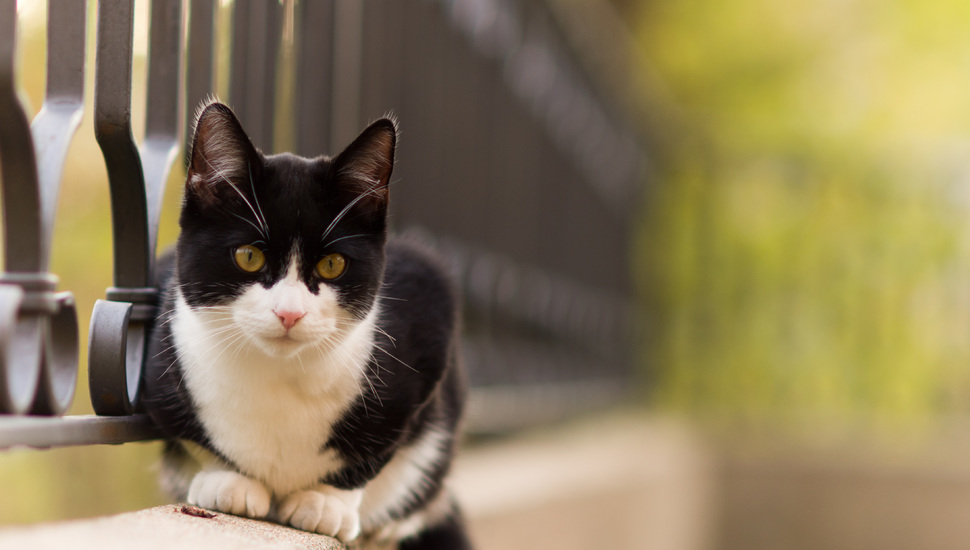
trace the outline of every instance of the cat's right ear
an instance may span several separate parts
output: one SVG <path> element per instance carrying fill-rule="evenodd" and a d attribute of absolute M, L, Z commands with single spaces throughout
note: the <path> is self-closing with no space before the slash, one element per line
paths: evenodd
<path fill-rule="evenodd" d="M 230 107 L 218 102 L 211 102 L 201 108 L 196 120 L 191 152 L 188 162 L 186 188 L 187 196 L 194 198 L 206 205 L 212 205 L 247 194 L 252 188 L 251 184 L 261 166 L 260 154 L 252 144 Z"/>

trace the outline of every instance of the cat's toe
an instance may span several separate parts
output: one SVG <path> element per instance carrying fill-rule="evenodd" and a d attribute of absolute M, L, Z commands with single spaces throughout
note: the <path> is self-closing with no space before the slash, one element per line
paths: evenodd
<path fill-rule="evenodd" d="M 191 504 L 231 514 L 256 518 L 263 518 L 268 514 L 270 506 L 270 495 L 267 489 L 259 482 L 236 472 L 226 471 L 205 471 L 197 473 L 190 484 L 187 501 Z"/>
<path fill-rule="evenodd" d="M 317 491 L 308 490 L 295 493 L 287 497 L 279 507 L 279 518 L 281 522 L 303 530 L 336 537 L 342 541 L 348 542 L 356 538 L 360 530 L 358 512 L 348 506 L 337 497 L 323 494 Z"/>

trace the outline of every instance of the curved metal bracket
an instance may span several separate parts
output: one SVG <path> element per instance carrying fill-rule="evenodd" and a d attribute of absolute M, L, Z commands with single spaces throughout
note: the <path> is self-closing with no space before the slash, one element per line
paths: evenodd
<path fill-rule="evenodd" d="M 144 325 L 132 325 L 131 318 L 134 307 L 131 303 L 117 301 L 97 300 L 92 313 L 89 335 L 89 361 L 92 367 L 89 371 L 89 387 L 95 414 L 115 416 L 132 414 L 137 403 L 141 372 L 141 362 L 129 361 L 130 355 L 137 353 L 140 360 L 144 344 Z"/>
<path fill-rule="evenodd" d="M 49 318 L 44 341 L 41 376 L 35 402 L 31 413 L 44 415 L 61 415 L 66 413 L 74 399 L 78 373 L 79 350 L 77 312 L 73 294 L 68 291 L 55 294 L 59 310 Z"/>
<path fill-rule="evenodd" d="M 33 356 L 32 351 L 39 348 L 41 336 L 39 323 L 22 321 L 20 313 L 24 295 L 23 289 L 16 285 L 0 284 L 0 352 L 0 411 L 10 413 L 23 413 L 27 411 L 35 393 L 40 365 L 40 356 Z M 21 357 L 19 353 L 28 352 L 29 357 Z"/>

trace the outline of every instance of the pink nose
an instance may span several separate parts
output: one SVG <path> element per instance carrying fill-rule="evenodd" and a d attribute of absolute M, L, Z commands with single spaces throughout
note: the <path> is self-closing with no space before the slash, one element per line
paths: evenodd
<path fill-rule="evenodd" d="M 305 316 L 306 312 L 304 311 L 283 309 L 274 311 L 286 330 L 290 329 L 301 319 Z"/>

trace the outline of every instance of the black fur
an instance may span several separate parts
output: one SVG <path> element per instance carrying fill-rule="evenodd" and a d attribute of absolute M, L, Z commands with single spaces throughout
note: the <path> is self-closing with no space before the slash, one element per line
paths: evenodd
<path fill-rule="evenodd" d="M 472 550 L 472 545 L 468 537 L 462 516 L 455 508 L 454 512 L 442 521 L 414 537 L 403 540 L 399 546 L 399 550 Z"/>

